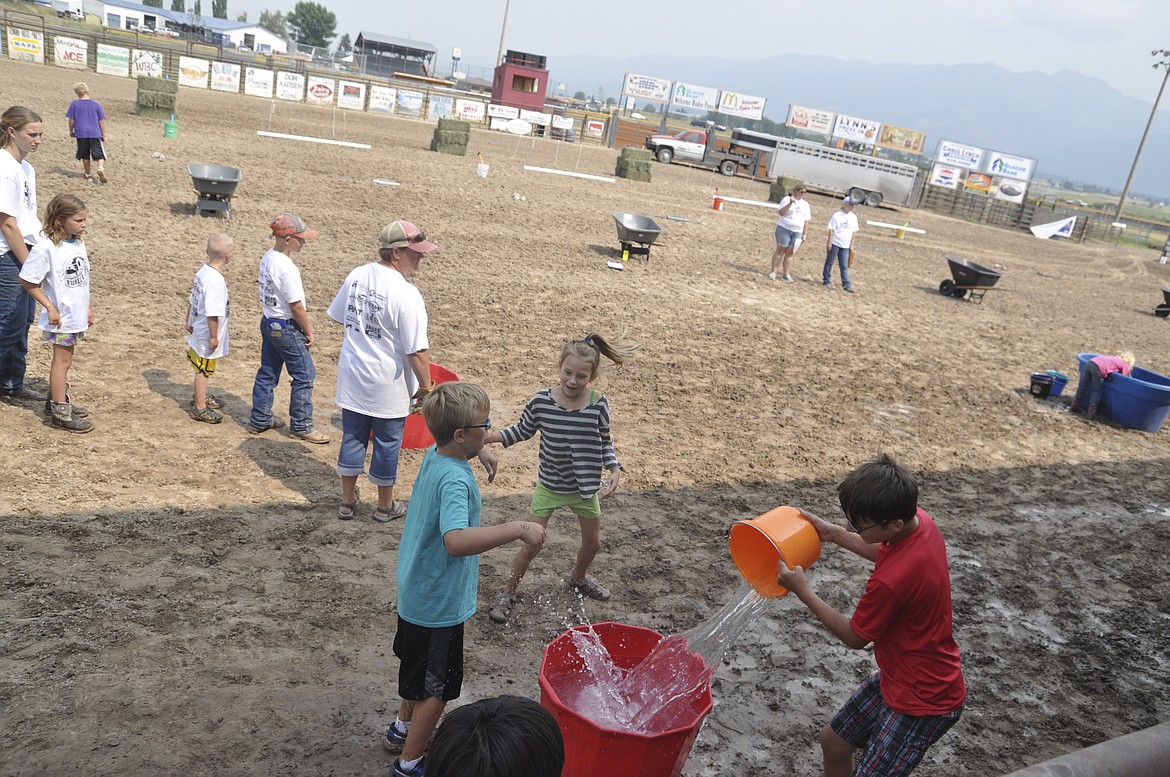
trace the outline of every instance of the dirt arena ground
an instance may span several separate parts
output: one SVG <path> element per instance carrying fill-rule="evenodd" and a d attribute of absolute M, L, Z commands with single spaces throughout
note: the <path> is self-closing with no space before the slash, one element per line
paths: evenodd
<path fill-rule="evenodd" d="M 255 275 L 273 214 L 293 210 L 322 233 L 299 257 L 318 338 L 317 425 L 339 437 L 333 394 L 341 332 L 323 313 L 348 270 L 373 257 L 378 230 L 395 217 L 415 220 L 441 247 L 415 278 L 429 306 L 434 360 L 489 390 L 494 423 L 511 423 L 533 391 L 551 384 L 562 341 L 625 328 L 642 344 L 640 359 L 600 380 L 611 402 L 624 488 L 605 505 L 603 544 L 594 572 L 617 592 L 609 603 L 588 603 L 587 617 L 682 632 L 714 614 L 742 583 L 725 547 L 728 524 L 786 503 L 833 516 L 835 483 L 856 464 L 887 450 L 921 474 L 922 502 L 948 536 L 958 637 L 970 690 L 968 711 L 918 771 L 924 775 L 996 775 L 1170 718 L 1166 549 L 1170 543 L 1169 438 L 1081 420 L 1062 401 L 1031 398 L 1028 374 L 1050 368 L 1073 373 L 1077 352 L 1134 350 L 1141 365 L 1166 373 L 1168 323 L 1151 315 L 1170 274 L 1155 251 L 1049 241 L 924 213 L 861 210 L 861 220 L 906 221 L 928 233 L 901 240 L 878 228 L 859 234 L 854 296 L 820 287 L 821 240 L 798 252 L 794 284 L 767 281 L 774 212 L 758 207 L 709 208 L 711 191 L 764 201 L 767 185 L 655 164 L 652 183 L 605 183 L 524 171 L 526 164 L 612 176 L 616 152 L 475 131 L 467 158 L 429 153 L 431 124 L 183 89 L 178 139 L 163 140 L 162 122 L 133 116 L 133 81 L 84 74 L 109 117 L 110 184 L 84 183 L 63 118 L 77 74 L 58 68 L 0 61 L 4 105 L 27 104 L 45 116 L 46 142 L 34 156 L 41 207 L 58 191 L 76 191 L 89 202 L 94 326 L 78 352 L 70 380 L 98 428 L 86 437 L 52 431 L 36 408 L 0 404 L 0 444 L 6 466 L 0 498 L 0 774 L 378 775 L 391 763 L 378 741 L 395 708 L 394 569 L 400 524 L 373 524 L 367 500 L 357 522 L 337 521 L 336 445 L 313 447 L 274 431 L 254 438 L 244 431 L 259 351 Z M 714 677 L 715 704 L 683 773 L 687 776 L 818 774 L 817 730 L 873 666 L 872 653 L 838 646 L 797 601 L 784 598 L 744 633 Z M 483 555 L 479 615 L 468 624 L 466 701 L 507 691 L 535 697 L 542 647 L 582 613 L 561 582 L 576 549 L 575 523 L 558 518 L 524 586 L 527 596 L 506 628 L 488 622 L 485 611 L 514 554 L 507 547 Z M 233 236 L 231 353 L 213 379 L 229 418 L 218 427 L 191 422 L 182 315 L 207 236 L 222 228 Z M 505 451 L 499 478 L 483 488 L 486 522 L 525 516 L 535 476 L 535 443 Z M 194 216 L 190 161 L 243 168 L 230 223 Z M 810 572 L 815 587 L 838 608 L 849 612 L 864 587 L 866 564 L 830 547 Z M 614 273 L 616 211 L 652 214 L 665 228 L 648 261 Z M 1005 269 L 982 306 L 940 296 L 949 254 Z M 370 151 L 257 137 L 266 130 L 371 143 Z M 30 383 L 45 387 L 49 352 L 32 333 Z M 407 496 L 422 453 L 403 452 L 400 496 Z M 821 228 L 836 205 L 813 196 L 814 226 Z M 488 179 L 475 177 L 476 150 L 492 165 Z"/>

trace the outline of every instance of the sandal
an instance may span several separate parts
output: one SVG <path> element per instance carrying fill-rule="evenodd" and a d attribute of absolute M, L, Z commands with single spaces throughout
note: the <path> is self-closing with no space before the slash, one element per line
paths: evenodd
<path fill-rule="evenodd" d="M 193 407 L 190 412 L 190 416 L 194 420 L 211 424 L 217 424 L 223 421 L 223 416 L 209 406 L 198 410 Z"/>
<path fill-rule="evenodd" d="M 352 520 L 355 516 L 355 512 L 358 502 L 357 498 L 352 502 L 339 502 L 338 513 L 338 520 Z"/>
<path fill-rule="evenodd" d="M 509 594 L 501 589 L 496 598 L 495 603 L 488 613 L 489 617 L 493 622 L 503 624 L 507 622 L 509 617 L 512 606 L 517 602 L 519 598 L 517 594 Z"/>
<path fill-rule="evenodd" d="M 583 580 L 578 580 L 571 577 L 567 578 L 567 582 L 570 586 L 585 596 L 601 601 L 606 601 L 610 599 L 611 593 L 607 588 L 591 576 L 587 575 Z"/>
<path fill-rule="evenodd" d="M 219 410 L 223 408 L 222 401 L 213 396 L 208 393 L 205 398 L 205 406 L 214 410 Z"/>
<path fill-rule="evenodd" d="M 385 523 L 405 517 L 408 507 L 408 502 L 404 500 L 393 500 L 390 508 L 377 507 L 373 514 L 373 520 L 380 523 Z"/>

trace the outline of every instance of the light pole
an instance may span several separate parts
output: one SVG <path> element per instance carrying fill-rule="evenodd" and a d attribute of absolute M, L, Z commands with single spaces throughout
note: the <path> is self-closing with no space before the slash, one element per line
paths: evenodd
<path fill-rule="evenodd" d="M 1156 114 L 1160 100 L 1170 77 L 1170 50 L 1153 50 L 1150 55 L 1162 58 L 1153 65 L 1154 69 L 1162 68 L 1166 71 L 1160 88 L 1152 108 L 1150 116 L 1142 136 L 1128 177 L 1119 200 L 1114 220 L 1120 222 L 1123 209 L 1137 168 L 1142 151 Z"/>
<path fill-rule="evenodd" d="M 497 66 L 503 63 L 503 52 L 506 29 L 510 4 L 510 0 L 505 0 L 505 10 L 497 56 Z"/>

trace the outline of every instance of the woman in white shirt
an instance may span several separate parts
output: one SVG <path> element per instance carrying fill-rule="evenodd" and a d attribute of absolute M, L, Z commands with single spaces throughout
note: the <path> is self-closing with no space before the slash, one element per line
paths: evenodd
<path fill-rule="evenodd" d="M 782 270 L 784 280 L 789 282 L 794 281 L 791 272 L 793 253 L 803 240 L 807 232 L 808 224 L 812 218 L 811 209 L 805 198 L 806 188 L 804 184 L 798 184 L 790 195 L 783 198 L 778 206 L 779 219 L 775 228 L 776 248 L 772 256 L 769 278 L 775 281 Z"/>

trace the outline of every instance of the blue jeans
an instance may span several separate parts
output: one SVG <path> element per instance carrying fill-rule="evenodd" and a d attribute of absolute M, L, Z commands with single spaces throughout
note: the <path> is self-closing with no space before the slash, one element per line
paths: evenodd
<path fill-rule="evenodd" d="M 1076 394 L 1074 400 L 1074 405 L 1079 408 L 1096 410 L 1102 395 L 1104 378 L 1097 364 L 1090 361 L 1085 366 L 1080 377 Z"/>
<path fill-rule="evenodd" d="M 0 255 L 0 393 L 9 394 L 19 392 L 24 386 L 28 346 L 28 331 L 34 320 L 36 301 L 22 288 L 19 277 L 21 265 L 12 251 Z"/>
<path fill-rule="evenodd" d="M 823 270 L 823 285 L 831 285 L 831 280 L 832 268 L 835 261 L 839 266 L 843 288 L 848 289 L 852 288 L 848 269 L 848 265 L 850 253 L 850 248 L 833 245 L 828 250 Z"/>
<path fill-rule="evenodd" d="M 261 365 L 256 375 L 252 397 L 252 409 L 249 423 L 253 428 L 264 429 L 271 427 L 273 416 L 273 394 L 283 368 L 287 369 L 291 382 L 289 413 L 291 433 L 300 435 L 314 431 L 312 391 L 316 373 L 305 335 L 292 320 L 262 318 L 260 327 L 262 339 Z"/>
<path fill-rule="evenodd" d="M 342 408 L 342 425 L 343 435 L 338 456 L 337 475 L 344 477 L 358 476 L 363 472 L 367 448 L 372 436 L 374 443 L 368 479 L 375 486 L 383 487 L 395 485 L 399 458 L 405 422 L 405 418 L 378 418 Z"/>

